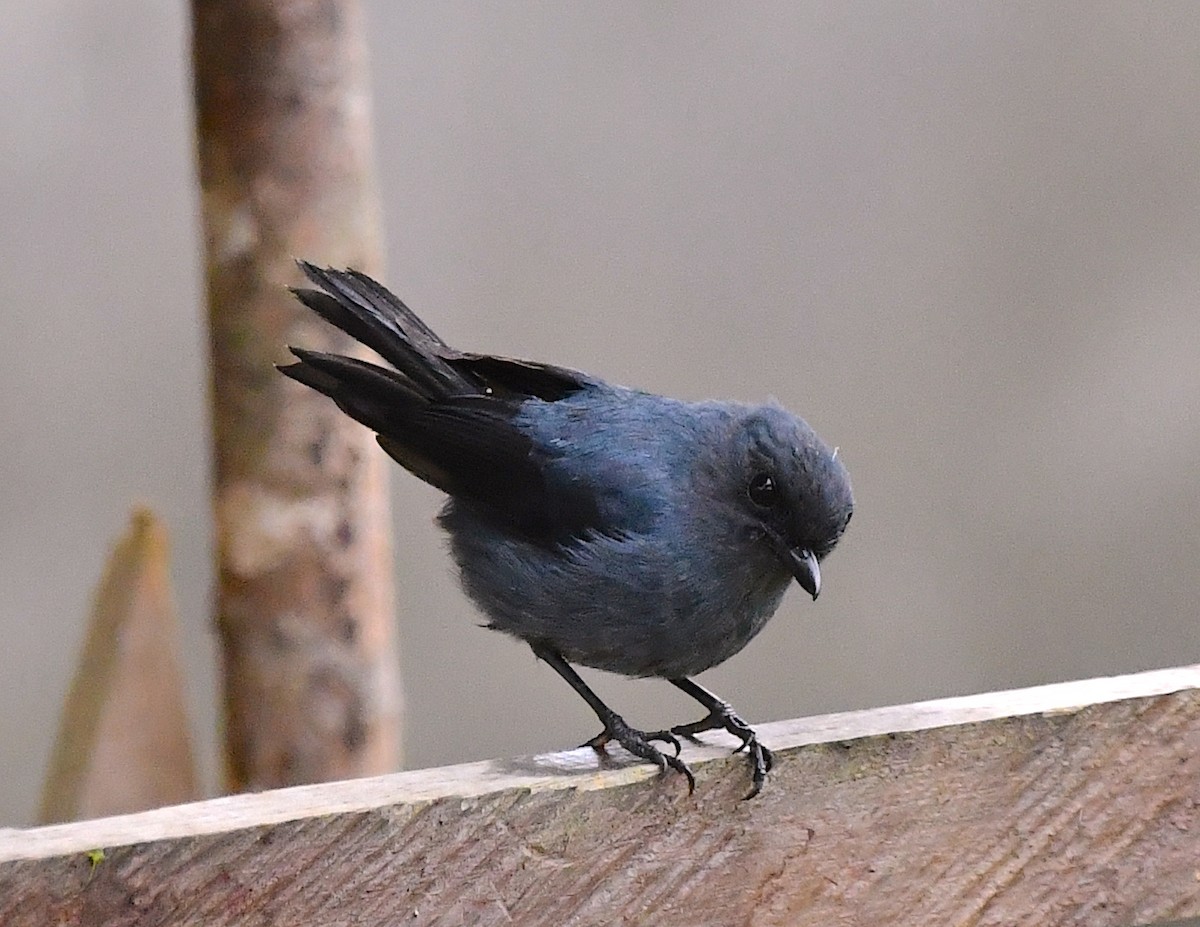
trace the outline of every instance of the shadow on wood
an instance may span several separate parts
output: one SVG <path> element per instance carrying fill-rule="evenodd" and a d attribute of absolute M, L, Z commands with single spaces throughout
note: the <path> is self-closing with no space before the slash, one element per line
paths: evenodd
<path fill-rule="evenodd" d="M 7 924 L 485 924 L 825 925 L 1132 925 L 1199 915 L 1200 667 L 1183 668 L 763 725 L 758 729 L 779 761 L 761 797 L 744 803 L 747 766 L 723 736 L 684 751 L 698 773 L 698 790 L 690 799 L 679 776 L 657 777 L 651 767 L 614 762 L 604 770 L 590 749 L 224 798 L 106 820 L 0 833 L 0 922 Z"/>

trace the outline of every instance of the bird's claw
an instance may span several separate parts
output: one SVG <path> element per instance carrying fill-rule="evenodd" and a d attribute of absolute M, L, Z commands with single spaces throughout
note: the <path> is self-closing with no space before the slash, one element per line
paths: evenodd
<path fill-rule="evenodd" d="M 695 790 L 695 778 L 689 767 L 678 758 L 681 751 L 681 743 L 674 733 L 664 730 L 649 732 L 640 731 L 631 727 L 621 718 L 615 714 L 606 720 L 604 731 L 584 744 L 602 753 L 609 742 L 615 742 L 632 754 L 655 765 L 664 773 L 669 768 L 683 775 L 688 783 L 689 795 Z M 654 740 L 674 746 L 674 755 L 668 755 L 653 745 Z"/>
<path fill-rule="evenodd" d="M 757 796 L 765 783 L 768 773 L 774 764 L 773 755 L 770 750 L 761 744 L 754 734 L 738 749 L 746 748 L 751 761 L 752 769 L 752 786 L 750 791 L 744 796 L 743 800 L 748 800 Z"/>
<path fill-rule="evenodd" d="M 774 763 L 773 753 L 760 743 L 754 730 L 726 704 L 722 704 L 699 721 L 673 727 L 671 733 L 694 740 L 696 734 L 711 730 L 724 730 L 742 740 L 735 753 L 746 750 L 752 770 L 752 788 L 743 800 L 751 799 L 759 794 Z"/>

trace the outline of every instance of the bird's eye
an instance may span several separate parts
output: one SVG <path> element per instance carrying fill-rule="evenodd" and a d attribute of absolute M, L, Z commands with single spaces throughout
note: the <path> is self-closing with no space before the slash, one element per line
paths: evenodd
<path fill-rule="evenodd" d="M 764 508 L 772 507 L 776 502 L 778 497 L 776 481 L 768 474 L 761 472 L 754 475 L 749 482 L 747 491 L 750 499 L 755 505 Z"/>

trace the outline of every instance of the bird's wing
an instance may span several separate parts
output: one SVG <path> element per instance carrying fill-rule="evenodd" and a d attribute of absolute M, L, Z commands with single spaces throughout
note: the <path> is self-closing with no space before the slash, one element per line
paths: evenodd
<path fill-rule="evenodd" d="M 288 376 L 332 398 L 345 413 L 375 431 L 380 446 L 411 473 L 447 493 L 477 505 L 538 541 L 561 542 L 592 527 L 598 520 L 594 497 L 584 486 L 557 478 L 548 455 L 515 421 L 522 400 L 496 395 L 460 395 L 430 400 L 404 375 L 358 359 L 292 348 L 299 362 L 279 369 Z"/>
<path fill-rule="evenodd" d="M 508 393 L 516 397 L 530 398 L 535 397 L 548 402 L 557 401 L 599 382 L 575 370 L 542 363 L 484 354 L 460 353 L 448 362 L 457 370 L 478 380 L 485 392 L 490 388 L 493 392 Z"/>

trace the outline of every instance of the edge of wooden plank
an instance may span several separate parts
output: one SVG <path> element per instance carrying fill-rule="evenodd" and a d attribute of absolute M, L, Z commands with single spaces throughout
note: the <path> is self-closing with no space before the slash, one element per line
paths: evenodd
<path fill-rule="evenodd" d="M 469 799 L 507 789 L 525 789 L 536 792 L 569 789 L 592 791 L 644 780 L 657 774 L 652 766 L 622 755 L 604 760 L 588 747 L 569 751 L 416 770 L 374 777 L 235 795 L 113 817 L 24 829 L 0 828 L 0 862 L 46 858 L 135 843 L 216 833 L 313 817 L 450 798 Z M 763 742 L 778 751 L 821 743 L 835 743 L 890 733 L 911 732 L 1033 714 L 1072 713 L 1090 705 L 1164 695 L 1200 687 L 1199 664 L 1119 676 L 1098 678 L 782 721 L 755 726 Z M 684 758 L 694 767 L 725 756 L 737 741 L 727 735 L 705 734 L 704 743 L 685 745 Z"/>

